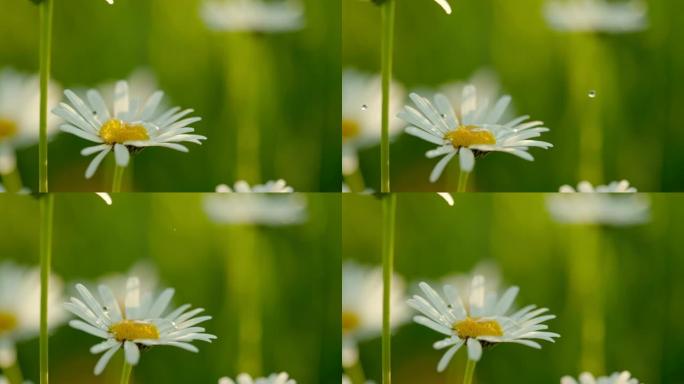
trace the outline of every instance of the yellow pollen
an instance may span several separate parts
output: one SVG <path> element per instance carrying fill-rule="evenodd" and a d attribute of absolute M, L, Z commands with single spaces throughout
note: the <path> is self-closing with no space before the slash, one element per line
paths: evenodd
<path fill-rule="evenodd" d="M 473 338 L 481 336 L 503 336 L 503 331 L 499 323 L 494 320 L 479 320 L 475 318 L 467 317 L 467 318 L 453 325 L 453 329 L 461 339 Z"/>
<path fill-rule="evenodd" d="M 359 327 L 361 322 L 359 317 L 356 313 L 344 311 L 342 313 L 342 328 L 343 332 L 347 332 L 352 331 Z"/>
<path fill-rule="evenodd" d="M 16 123 L 10 120 L 0 118 L 0 141 L 9 138 L 13 136 L 17 133 L 17 127 Z"/>
<path fill-rule="evenodd" d="M 358 123 L 352 120 L 342 119 L 342 136 L 343 140 L 351 139 L 357 136 L 360 132 L 360 127 Z"/>
<path fill-rule="evenodd" d="M 121 144 L 128 141 L 149 140 L 149 136 L 145 127 L 139 124 L 131 124 L 115 119 L 110 119 L 102 125 L 99 132 L 99 136 L 103 139 L 106 144 L 114 144 L 118 143 Z"/>
<path fill-rule="evenodd" d="M 484 145 L 489 144 L 491 145 L 496 144 L 496 140 L 492 133 L 485 129 L 480 129 L 476 126 L 468 125 L 470 126 L 460 126 L 455 130 L 450 132 L 445 135 L 445 139 L 449 140 L 452 144 L 454 148 L 467 147 L 474 145 Z"/>
<path fill-rule="evenodd" d="M 17 324 L 17 319 L 12 313 L 0 311 L 0 335 L 4 334 L 3 333 L 11 331 L 16 328 Z"/>
<path fill-rule="evenodd" d="M 110 327 L 110 332 L 114 334 L 115 339 L 120 342 L 128 340 L 129 341 L 139 339 L 159 339 L 159 332 L 157 328 L 154 324 L 129 320 L 124 320 L 116 324 L 115 324 Z"/>

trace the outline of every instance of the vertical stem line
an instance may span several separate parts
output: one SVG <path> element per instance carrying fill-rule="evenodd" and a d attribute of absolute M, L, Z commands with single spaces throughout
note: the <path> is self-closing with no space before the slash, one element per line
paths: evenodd
<path fill-rule="evenodd" d="M 112 192 L 115 193 L 121 192 L 122 181 L 123 179 L 123 175 L 125 168 L 118 165 L 115 165 L 115 167 L 112 185 Z"/>
<path fill-rule="evenodd" d="M 133 366 L 127 362 L 125 358 L 124 358 L 121 377 L 120 382 L 120 384 L 128 384 L 130 380 L 131 373 L 132 373 Z"/>
<path fill-rule="evenodd" d="M 44 0 L 40 5 L 40 22 L 41 26 L 40 39 L 40 121 L 39 125 L 40 129 L 39 140 L 39 193 L 48 193 L 48 145 L 47 130 L 48 86 L 50 76 L 52 28 L 53 8 L 53 0 Z"/>
<path fill-rule="evenodd" d="M 54 195 L 48 194 L 40 196 L 40 214 L 41 218 L 40 231 L 40 271 L 41 285 L 40 308 L 40 384 L 48 384 L 48 294 L 52 247 L 53 214 L 54 210 Z"/>
<path fill-rule="evenodd" d="M 382 115 L 381 120 L 382 124 L 381 139 L 381 193 L 390 193 L 390 164 L 389 119 L 390 87 L 392 76 L 392 67 L 394 36 L 395 10 L 395 0 L 387 0 L 382 6 L 382 45 L 381 49 L 382 71 Z"/>
<path fill-rule="evenodd" d="M 473 360 L 467 359 L 464 376 L 463 383 L 464 384 L 472 384 L 473 379 L 476 366 L 477 363 Z"/>
<path fill-rule="evenodd" d="M 391 384 L 391 330 L 390 318 L 391 310 L 390 305 L 392 276 L 393 274 L 394 245 L 396 213 L 396 194 L 388 194 L 383 196 L 383 240 L 382 251 L 383 273 L 383 319 L 382 342 L 382 380 L 383 384 Z"/>
<path fill-rule="evenodd" d="M 470 173 L 465 171 L 461 170 L 459 174 L 458 186 L 457 187 L 457 192 L 461 193 L 466 192 L 467 188 L 467 184 L 469 176 Z"/>

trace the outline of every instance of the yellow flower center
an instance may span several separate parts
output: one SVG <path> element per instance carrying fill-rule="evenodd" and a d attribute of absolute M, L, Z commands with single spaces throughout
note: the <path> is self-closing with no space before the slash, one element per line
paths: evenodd
<path fill-rule="evenodd" d="M 479 320 L 476 318 L 467 317 L 463 320 L 454 324 L 452 328 L 461 339 L 474 338 L 481 336 L 503 336 L 503 329 L 497 321 L 493 320 Z"/>
<path fill-rule="evenodd" d="M 0 335 L 4 334 L 3 333 L 11 331 L 16 328 L 18 322 L 14 314 L 8 312 L 0 311 Z"/>
<path fill-rule="evenodd" d="M 9 138 L 13 136 L 17 133 L 17 126 L 15 122 L 11 120 L 5 119 L 0 118 L 0 141 Z"/>
<path fill-rule="evenodd" d="M 346 332 L 352 331 L 359 327 L 361 322 L 359 316 L 355 313 L 346 311 L 342 311 L 342 327 L 343 333 Z"/>
<path fill-rule="evenodd" d="M 140 339 L 159 339 L 159 332 L 157 328 L 154 324 L 137 321 L 128 320 L 124 320 L 111 326 L 110 331 L 114 336 L 116 340 L 120 342 L 128 340 L 128 341 Z"/>
<path fill-rule="evenodd" d="M 451 142 L 454 148 L 467 147 L 474 145 L 491 145 L 496 144 L 496 140 L 492 133 L 485 129 L 480 129 L 479 127 L 470 125 L 466 126 L 461 125 L 456 130 L 448 132 L 444 137 Z"/>
<path fill-rule="evenodd" d="M 356 137 L 360 132 L 360 126 L 356 121 L 344 119 L 342 121 L 342 136 L 343 140 L 350 139 Z"/>
<path fill-rule="evenodd" d="M 106 144 L 114 144 L 118 143 L 121 144 L 130 141 L 137 141 L 150 140 L 147 131 L 143 125 L 137 124 L 130 124 L 117 119 L 110 119 L 101 126 L 99 133 L 99 135 Z"/>

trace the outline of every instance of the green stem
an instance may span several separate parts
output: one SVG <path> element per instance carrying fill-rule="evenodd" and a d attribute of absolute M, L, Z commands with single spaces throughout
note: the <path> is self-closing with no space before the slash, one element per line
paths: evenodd
<path fill-rule="evenodd" d="M 466 192 L 467 188 L 467 184 L 470 173 L 465 171 L 461 170 L 459 174 L 458 186 L 457 187 L 457 192 L 461 193 Z"/>
<path fill-rule="evenodd" d="M 12 365 L 3 368 L 3 373 L 7 378 L 10 384 L 23 384 L 23 376 L 20 368 L 16 359 Z"/>
<path fill-rule="evenodd" d="M 123 175 L 125 168 L 117 165 L 115 165 L 114 175 L 113 179 L 112 188 L 112 192 L 115 193 L 121 192 L 121 188 L 123 177 Z"/>
<path fill-rule="evenodd" d="M 390 193 L 390 154 L 389 131 L 389 113 L 390 91 L 390 85 L 392 77 L 392 67 L 394 36 L 395 0 L 387 0 L 382 6 L 382 52 L 381 56 L 382 64 L 382 110 L 381 157 L 381 193 Z"/>
<path fill-rule="evenodd" d="M 121 377 L 120 384 L 127 384 L 129 383 L 133 367 L 124 358 Z"/>
<path fill-rule="evenodd" d="M 382 341 L 382 380 L 383 384 L 391 384 L 391 330 L 390 318 L 391 310 L 390 306 L 391 290 L 391 285 L 393 272 L 394 244 L 396 213 L 396 194 L 383 195 L 383 242 L 382 251 L 383 273 L 383 318 Z"/>
<path fill-rule="evenodd" d="M 41 286 L 40 309 L 40 384 L 48 384 L 48 294 L 52 247 L 53 216 L 54 210 L 54 194 L 41 195 L 40 202 L 40 214 L 41 218 L 40 237 L 40 270 Z"/>
<path fill-rule="evenodd" d="M 349 188 L 350 192 L 355 193 L 362 193 L 365 189 L 365 185 L 363 177 L 361 173 L 360 168 L 357 168 L 354 172 L 344 175 L 344 179 L 346 183 Z"/>
<path fill-rule="evenodd" d="M 350 379 L 352 384 L 365 384 L 366 380 L 365 375 L 363 369 L 359 360 L 357 359 L 356 363 L 348 367 L 343 367 L 346 374 Z"/>
<path fill-rule="evenodd" d="M 472 384 L 474 376 L 474 374 L 477 362 L 473 361 L 474 360 L 467 359 L 464 376 L 463 383 L 464 384 Z"/>
<path fill-rule="evenodd" d="M 8 173 L 0 175 L 2 179 L 4 186 L 7 192 L 12 193 L 19 193 L 23 187 L 21 177 L 17 168 L 16 167 Z"/>
<path fill-rule="evenodd" d="M 50 75 L 50 63 L 52 35 L 53 0 L 45 0 L 40 5 L 40 22 L 41 26 L 40 41 L 40 115 L 39 156 L 39 193 L 48 193 L 48 141 L 47 132 L 48 86 Z"/>

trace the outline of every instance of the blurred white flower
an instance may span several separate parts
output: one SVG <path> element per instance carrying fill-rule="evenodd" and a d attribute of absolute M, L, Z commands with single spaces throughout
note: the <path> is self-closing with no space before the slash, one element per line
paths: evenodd
<path fill-rule="evenodd" d="M 159 289 L 159 277 L 156 267 L 149 261 L 139 261 L 132 265 L 126 273 L 115 273 L 107 274 L 97 279 L 97 283 L 93 284 L 88 283 L 84 284 L 90 291 L 96 291 L 99 285 L 105 285 L 111 290 L 120 306 L 124 306 L 126 297 L 128 280 L 131 278 L 138 278 L 141 292 L 149 292 L 152 294 L 157 293 Z"/>
<path fill-rule="evenodd" d="M 190 133 L 195 130 L 188 126 L 201 120 L 199 117 L 183 118 L 194 111 L 190 109 L 182 111 L 178 106 L 159 115 L 158 110 L 164 92 L 158 91 L 153 94 L 143 104 L 143 100 L 130 97 L 128 82 L 121 81 L 116 84 L 112 114 L 99 91 L 91 90 L 87 92 L 87 103 L 70 90 L 63 92 L 73 106 L 63 103 L 52 110 L 54 114 L 63 118 L 68 123 L 61 126 L 61 130 L 97 144 L 81 151 L 82 156 L 97 154 L 88 167 L 85 174 L 86 179 L 92 177 L 103 160 L 113 149 L 117 165 L 123 167 L 129 165 L 130 153 L 149 147 L 164 147 L 187 153 L 188 148 L 178 143 L 189 142 L 200 145 L 206 137 Z"/>
<path fill-rule="evenodd" d="M 614 182 L 608 185 L 602 185 L 595 188 L 589 183 L 585 181 L 580 183 L 576 189 L 567 185 L 560 187 L 560 193 L 552 195 L 547 198 L 547 208 L 554 220 L 561 223 L 582 224 L 600 224 L 616 226 L 624 226 L 644 223 L 650 221 L 650 201 L 647 196 L 636 194 L 637 190 L 629 185 L 628 181 L 624 180 L 619 182 Z"/>
<path fill-rule="evenodd" d="M 0 265 L 0 368 L 10 366 L 15 362 L 16 356 L 15 344 L 21 341 L 37 337 L 40 331 L 40 272 L 38 268 L 31 268 L 20 266 L 4 260 Z M 63 300 L 62 293 L 63 288 L 61 279 L 55 275 L 51 275 L 49 283 L 50 287 L 48 295 L 48 327 L 51 329 L 59 325 L 66 320 L 66 314 L 61 305 Z"/>
<path fill-rule="evenodd" d="M 582 373 L 579 377 L 579 381 L 569 376 L 565 376 L 560 380 L 561 384 L 638 384 L 640 383 L 638 379 L 631 377 L 631 375 L 627 370 L 622 372 L 616 372 L 609 376 L 600 377 L 596 378 L 591 374 L 587 372 Z"/>
<path fill-rule="evenodd" d="M 434 168 L 430 176 L 430 181 L 435 182 L 441 175 L 448 162 L 458 154 L 461 171 L 471 172 L 475 165 L 475 159 L 490 152 L 506 152 L 529 161 L 535 160 L 528 152 L 529 147 L 550 148 L 554 145 L 544 141 L 532 140 L 548 130 L 541 121 L 526 122 L 530 116 L 523 116 L 504 123 L 502 117 L 511 101 L 511 96 L 502 96 L 493 107 L 487 102 L 478 102 L 476 86 L 470 85 L 464 87 L 460 105 L 452 106 L 448 98 L 441 94 L 436 94 L 433 102 L 414 93 L 410 97 L 418 109 L 408 106 L 397 115 L 410 125 L 405 132 L 439 146 L 425 154 L 430 158 L 443 157 Z"/>
<path fill-rule="evenodd" d="M 141 67 L 134 70 L 126 79 L 128 86 L 129 98 L 133 100 L 145 100 L 159 89 L 158 81 L 154 72 L 148 68 Z M 116 88 L 118 81 L 109 81 L 99 84 L 97 88 L 104 100 L 106 105 L 113 105 L 116 92 Z M 167 105 L 168 97 L 161 100 L 158 107 L 160 109 L 166 109 Z M 87 90 L 80 90 L 76 92 L 82 98 L 87 97 Z"/>
<path fill-rule="evenodd" d="M 0 174 L 6 174 L 12 172 L 16 167 L 16 150 L 37 144 L 39 140 L 40 80 L 37 75 L 29 75 L 17 72 L 8 68 L 0 71 Z M 50 109 L 56 106 L 61 90 L 58 84 L 53 81 L 48 85 L 48 108 Z M 47 126 L 49 135 L 56 133 L 59 119 L 53 116 L 48 116 Z"/>
<path fill-rule="evenodd" d="M 407 303 L 422 314 L 414 317 L 414 321 L 446 336 L 447 337 L 433 344 L 434 349 L 448 348 L 438 364 L 437 369 L 440 373 L 445 370 L 453 356 L 461 346 L 467 345 L 469 360 L 479 361 L 484 347 L 500 343 L 515 343 L 541 349 L 541 345 L 533 340 L 543 340 L 551 342 L 561 335 L 546 331 L 548 327 L 544 322 L 555 318 L 555 315 L 547 314 L 548 308 L 538 308 L 534 305 L 529 305 L 516 312 L 509 314 L 519 290 L 518 286 L 509 288 L 499 297 L 497 292 L 487 292 L 484 276 L 474 276 L 471 284 L 468 301 L 462 302 L 460 294 L 455 287 L 448 285 L 444 286 L 444 299 L 426 283 L 419 284 L 425 296 L 414 295 Z"/>
<path fill-rule="evenodd" d="M 343 263 L 342 280 L 342 312 L 341 316 L 343 347 L 343 365 L 352 366 L 358 358 L 357 342 L 381 336 L 383 313 L 382 309 L 383 299 L 383 281 L 382 268 L 365 266 L 349 261 Z M 390 298 L 391 311 L 390 324 L 393 329 L 409 321 L 409 312 L 405 302 L 405 286 L 403 278 L 395 273 L 392 278 Z"/>
<path fill-rule="evenodd" d="M 484 287 L 486 292 L 498 292 L 502 282 L 501 273 L 497 264 L 493 261 L 489 260 L 485 260 L 477 263 L 469 273 L 453 274 L 440 279 L 441 285 L 450 285 L 455 287 L 461 298 L 464 303 L 468 302 L 470 295 L 471 284 L 474 276 L 483 276 L 485 283 Z"/>
<path fill-rule="evenodd" d="M 546 20 L 553 29 L 561 31 L 623 33 L 639 31 L 646 29 L 648 24 L 646 4 L 640 0 L 631 0 L 616 2 L 610 2 L 603 0 L 548 0 L 545 6 L 544 13 Z"/>
<path fill-rule="evenodd" d="M 284 32 L 298 30 L 304 27 L 304 7 L 298 0 L 288 0 L 273 2 L 269 2 L 261 0 L 205 0 L 202 4 L 200 11 L 201 16 L 205 23 L 210 29 L 222 31 L 237 32 L 241 31 L 271 33 Z"/>
<path fill-rule="evenodd" d="M 268 181 L 267 184 L 250 186 L 246 181 L 240 181 L 236 182 L 233 188 L 225 184 L 222 184 L 216 187 L 216 192 L 219 193 L 293 193 L 294 191 L 293 187 L 288 186 L 286 181 L 282 179 L 275 181 Z"/>
<path fill-rule="evenodd" d="M 212 221 L 221 224 L 256 224 L 268 226 L 282 226 L 302 223 L 307 220 L 307 203 L 304 195 L 296 194 L 225 193 L 216 193 L 205 196 L 203 204 L 205 212 Z"/>
<path fill-rule="evenodd" d="M 382 96 L 381 77 L 377 75 L 372 75 L 351 69 L 343 70 L 342 81 L 342 165 L 344 174 L 354 173 L 358 167 L 357 151 L 379 144 L 381 137 L 381 118 Z M 390 112 L 389 129 L 391 139 L 401 132 L 402 124 L 401 120 L 396 117 L 396 113 L 400 110 L 405 98 L 405 92 L 403 86 L 399 83 L 393 80 L 391 87 L 389 107 Z"/>
<path fill-rule="evenodd" d="M 471 85 L 475 87 L 477 91 L 476 96 L 476 103 L 479 105 L 488 104 L 498 99 L 501 95 L 501 87 L 497 73 L 489 68 L 482 68 L 473 73 L 467 81 L 455 81 L 444 84 L 440 86 L 438 92 L 446 96 L 452 106 L 460 106 L 463 102 L 464 89 Z M 504 120 L 510 120 L 515 117 L 513 105 L 509 105 L 500 119 Z"/>
<path fill-rule="evenodd" d="M 107 3 L 111 5 L 114 4 L 114 0 L 106 0 Z"/>
<path fill-rule="evenodd" d="M 288 373 L 282 372 L 277 374 L 274 373 L 267 377 L 255 378 L 254 379 L 249 375 L 245 373 L 238 375 L 235 381 L 230 378 L 226 377 L 219 379 L 218 384 L 296 384 L 295 380 L 289 377 Z"/>
<path fill-rule="evenodd" d="M 191 306 L 187 303 L 167 313 L 167 309 L 175 292 L 173 289 L 166 289 L 154 299 L 153 292 L 142 291 L 139 278 L 128 278 L 124 306 L 120 305 L 110 288 L 105 285 L 99 285 L 100 301 L 84 286 L 80 284 L 75 285 L 82 299 L 72 297 L 69 303 L 64 304 L 65 308 L 83 320 L 70 320 L 69 326 L 105 340 L 89 349 L 92 354 L 103 353 L 95 366 L 94 373 L 100 375 L 111 358 L 119 349 L 123 348 L 126 361 L 132 365 L 138 365 L 141 349 L 163 345 L 176 347 L 192 352 L 200 351 L 191 342 L 198 340 L 209 342 L 216 339 L 215 335 L 205 333 L 205 329 L 196 325 L 211 319 L 211 316 L 196 316 L 205 310 L 201 308 L 189 310 Z"/>

